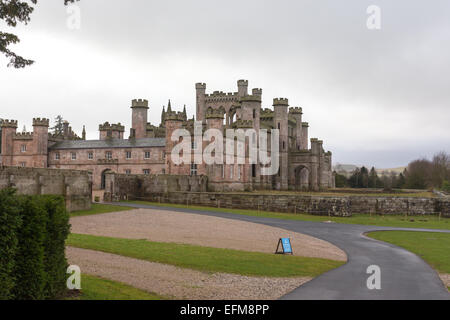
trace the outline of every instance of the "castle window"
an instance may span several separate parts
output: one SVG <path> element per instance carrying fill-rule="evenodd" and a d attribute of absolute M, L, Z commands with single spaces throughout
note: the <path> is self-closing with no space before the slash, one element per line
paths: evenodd
<path fill-rule="evenodd" d="M 132 153 L 129 151 L 127 151 L 126 154 L 126 159 L 131 159 L 132 157 Z"/>
<path fill-rule="evenodd" d="M 72 152 L 71 154 L 71 158 L 72 160 L 76 160 L 77 158 L 77 157 L 76 153 Z"/>
<path fill-rule="evenodd" d="M 278 123 L 278 128 L 280 131 L 280 123 Z"/>
<path fill-rule="evenodd" d="M 252 164 L 252 177 L 255 178 L 256 176 L 256 164 Z"/>
<path fill-rule="evenodd" d="M 125 173 L 128 175 L 132 174 L 131 173 L 131 171 L 132 170 L 129 169 L 125 170 Z"/>
<path fill-rule="evenodd" d="M 150 175 L 150 169 L 144 169 L 143 171 L 144 175 Z"/>
<path fill-rule="evenodd" d="M 165 169 L 162 169 L 162 173 L 164 176 L 166 172 Z"/>
<path fill-rule="evenodd" d="M 225 165 L 222 165 L 222 177 L 224 180 L 225 176 Z"/>
<path fill-rule="evenodd" d="M 146 159 L 150 159 L 151 154 L 150 151 L 146 151 L 144 155 L 145 160 Z"/>
<path fill-rule="evenodd" d="M 197 174 L 197 164 L 191 164 L 190 171 L 190 175 L 192 176 L 196 176 Z"/>
<path fill-rule="evenodd" d="M 26 167 L 26 163 L 24 162 L 22 162 L 20 163 L 21 167 Z"/>
<path fill-rule="evenodd" d="M 256 110 L 253 110 L 253 119 L 257 118 L 256 117 Z"/>
<path fill-rule="evenodd" d="M 94 153 L 90 152 L 88 154 L 88 159 L 91 160 L 93 159 L 93 154 Z"/>
<path fill-rule="evenodd" d="M 106 152 L 106 159 L 111 160 L 112 158 L 112 152 Z"/>
<path fill-rule="evenodd" d="M 197 145 L 195 140 L 194 139 L 191 143 L 191 148 L 192 150 L 196 150 L 197 149 Z"/>
<path fill-rule="evenodd" d="M 242 166 L 238 165 L 237 170 L 237 179 L 240 180 L 241 180 L 241 167 Z"/>
<path fill-rule="evenodd" d="M 230 179 L 233 179 L 234 169 L 234 165 L 230 165 Z"/>
<path fill-rule="evenodd" d="M 26 145 L 22 145 L 21 148 L 21 152 L 26 152 L 27 150 L 27 146 Z"/>
<path fill-rule="evenodd" d="M 60 153 L 55 153 L 55 160 L 60 160 Z"/>

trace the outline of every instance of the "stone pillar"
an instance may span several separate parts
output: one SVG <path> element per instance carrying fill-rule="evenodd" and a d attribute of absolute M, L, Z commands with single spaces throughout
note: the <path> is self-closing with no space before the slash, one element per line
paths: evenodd
<path fill-rule="evenodd" d="M 302 125 L 301 142 L 301 150 L 308 150 L 308 132 L 309 124 L 305 122 L 303 122 Z"/>
<path fill-rule="evenodd" d="M 196 120 L 199 121 L 205 122 L 205 117 L 206 107 L 205 102 L 206 84 L 204 83 L 197 83 L 196 86 Z"/>
<path fill-rule="evenodd" d="M 295 150 L 297 151 L 302 150 L 302 129 L 303 131 L 302 122 L 302 117 L 303 111 L 302 113 L 302 108 L 296 107 L 294 108 L 290 108 L 289 110 L 289 114 L 293 116 L 296 121 L 295 133 L 295 141 L 296 139 Z"/>

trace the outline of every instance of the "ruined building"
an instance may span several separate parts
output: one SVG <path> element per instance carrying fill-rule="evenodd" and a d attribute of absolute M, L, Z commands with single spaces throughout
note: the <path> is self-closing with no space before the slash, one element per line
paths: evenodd
<path fill-rule="evenodd" d="M 132 100 L 132 126 L 127 138 L 124 125 L 105 122 L 99 126 L 99 140 L 87 140 L 84 128 L 81 138 L 74 133 L 68 123 L 64 123 L 64 130 L 57 134 L 49 134 L 49 119 L 33 118 L 33 132 L 17 132 L 18 122 L 13 120 L 1 120 L 1 165 L 12 166 L 88 170 L 92 175 L 94 189 L 101 189 L 105 187 L 105 173 L 110 172 L 133 174 L 205 175 L 208 179 L 208 188 L 213 191 L 248 191 L 262 189 L 289 190 L 316 190 L 334 187 L 331 152 L 325 152 L 322 141 L 315 138 L 308 139 L 308 123 L 303 122 L 303 110 L 299 107 L 290 107 L 288 99 L 282 98 L 273 99 L 273 108 L 262 108 L 262 89 L 254 89 L 248 93 L 248 81 L 239 79 L 237 92 L 229 93 L 217 91 L 207 95 L 205 83 L 196 83 L 196 117 L 188 120 L 185 106 L 182 112 L 175 112 L 169 100 L 167 108 L 163 107 L 160 126 L 150 125 L 147 118 L 149 107 L 148 100 Z M 220 130 L 225 135 L 226 129 L 256 130 L 267 129 L 269 134 L 271 129 L 279 129 L 279 171 L 273 175 L 261 175 L 261 164 L 252 164 L 247 161 L 243 164 L 175 164 L 171 158 L 171 151 L 177 143 L 171 140 L 172 134 L 176 129 L 185 129 L 193 136 L 195 121 L 201 122 L 202 131 L 212 128 Z M 195 151 L 198 147 L 195 142 L 191 143 Z M 208 143 L 202 142 L 205 148 Z"/>

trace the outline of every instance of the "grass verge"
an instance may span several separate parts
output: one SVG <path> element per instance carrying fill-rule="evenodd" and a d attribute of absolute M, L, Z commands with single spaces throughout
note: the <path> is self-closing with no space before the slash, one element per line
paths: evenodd
<path fill-rule="evenodd" d="M 393 227 L 410 228 L 445 229 L 450 231 L 450 218 L 440 218 L 436 216 L 414 216 L 386 215 L 379 215 L 357 214 L 350 217 L 340 217 L 318 216 L 303 214 L 284 213 L 252 210 L 236 209 L 221 208 L 198 206 L 194 205 L 190 206 L 174 204 L 157 203 L 141 201 L 129 201 L 125 203 L 131 203 L 148 205 L 160 207 L 164 207 L 181 208 L 201 211 L 220 212 L 268 218 L 274 218 L 288 220 L 294 220 L 320 222 L 329 221 L 337 223 L 351 224 L 370 225 Z"/>
<path fill-rule="evenodd" d="M 419 256 L 440 273 L 445 273 L 450 274 L 450 234 L 446 233 L 426 232 L 396 231 L 381 231 L 379 232 L 372 232 L 366 235 L 372 238 L 393 244 L 401 247 L 418 255 Z"/>
<path fill-rule="evenodd" d="M 99 214 L 114 212 L 133 210 L 135 208 L 129 207 L 120 206 L 105 204 L 97 204 L 93 203 L 91 209 L 89 210 L 76 211 L 71 213 L 70 214 L 71 217 L 83 216 Z"/>
<path fill-rule="evenodd" d="M 81 280 L 81 285 L 82 289 L 79 295 L 66 299 L 69 300 L 163 300 L 164 298 L 155 294 L 144 291 L 123 283 L 105 279 L 99 277 L 83 274 Z"/>
<path fill-rule="evenodd" d="M 65 244 L 75 247 L 100 251 L 160 263 L 207 272 L 217 272 L 237 274 L 249 276 L 288 277 L 299 277 L 303 276 L 314 277 L 344 264 L 345 262 L 317 258 L 286 256 L 264 253 L 215 248 L 183 244 L 152 242 L 145 240 L 124 239 L 76 234 L 71 234 Z"/>

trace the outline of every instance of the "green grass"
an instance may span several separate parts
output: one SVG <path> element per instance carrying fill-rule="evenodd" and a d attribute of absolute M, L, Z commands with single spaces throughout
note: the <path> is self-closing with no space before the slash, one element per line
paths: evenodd
<path fill-rule="evenodd" d="M 68 298 L 68 300 L 161 300 L 165 298 L 133 287 L 123 283 L 105 279 L 99 277 L 83 274 L 81 278 L 81 291 L 79 296 Z"/>
<path fill-rule="evenodd" d="M 70 213 L 71 218 L 72 217 L 100 214 L 112 212 L 126 211 L 128 210 L 135 209 L 130 207 L 119 206 L 104 204 L 92 204 L 92 206 L 90 210 L 77 211 Z"/>
<path fill-rule="evenodd" d="M 340 217 L 318 216 L 306 214 L 281 213 L 252 210 L 236 209 L 221 208 L 198 206 L 190 206 L 174 204 L 168 204 L 139 201 L 130 201 L 126 203 L 144 204 L 163 207 L 184 208 L 195 210 L 229 213 L 268 218 L 274 218 L 288 220 L 294 220 L 320 222 L 329 221 L 337 223 L 352 224 L 371 225 L 392 227 L 411 228 L 444 229 L 450 229 L 450 218 L 440 218 L 437 216 L 408 216 L 408 217 L 397 215 L 383 215 L 355 214 L 351 217 Z"/>
<path fill-rule="evenodd" d="M 446 273 L 450 274 L 450 234 L 443 233 L 427 232 L 399 231 L 382 231 L 380 232 L 373 232 L 368 234 L 369 237 L 396 245 L 404 248 L 418 255 L 434 268 L 441 273 Z"/>
<path fill-rule="evenodd" d="M 427 198 L 435 198 L 437 197 L 434 193 L 426 191 L 418 192 L 404 192 L 400 191 L 388 193 L 389 192 L 365 192 L 360 189 L 353 191 L 350 189 L 343 189 L 334 191 L 312 192 L 288 191 L 264 190 L 260 190 L 253 192 L 257 194 L 282 195 L 289 195 L 312 196 L 321 196 L 344 197 L 354 196 L 375 197 L 404 197 Z"/>
<path fill-rule="evenodd" d="M 100 251 L 149 261 L 162 263 L 206 272 L 220 272 L 250 276 L 285 277 L 307 276 L 314 277 L 344 264 L 344 262 L 317 258 L 278 255 L 272 254 L 206 247 L 182 244 L 152 242 L 145 240 L 122 239 L 87 235 L 71 234 L 67 241 L 67 245 L 75 247 Z"/>

